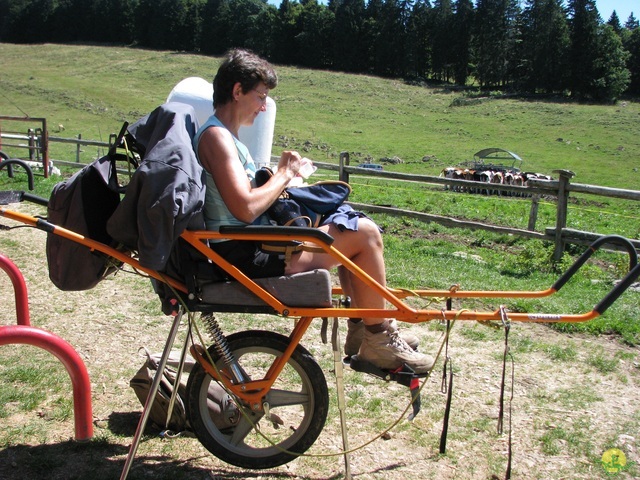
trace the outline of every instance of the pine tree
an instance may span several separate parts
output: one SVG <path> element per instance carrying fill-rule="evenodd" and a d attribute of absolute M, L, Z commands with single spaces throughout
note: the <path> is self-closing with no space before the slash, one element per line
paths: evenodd
<path fill-rule="evenodd" d="M 373 51 L 374 57 L 374 73 L 385 77 L 402 76 L 407 72 L 406 56 L 407 48 L 407 33 L 408 17 L 413 0 L 383 0 L 381 14 L 378 18 L 376 40 Z"/>
<path fill-rule="evenodd" d="M 569 0 L 569 12 L 571 16 L 570 25 L 570 32 L 571 44 L 569 58 L 570 80 L 569 87 L 573 96 L 579 98 L 589 98 L 591 91 L 591 79 L 595 72 L 595 59 L 599 56 L 598 29 L 600 18 L 596 8 L 594 0 Z"/>
<path fill-rule="evenodd" d="M 630 74 L 626 67 L 626 62 L 629 55 L 627 51 L 623 48 L 622 42 L 619 36 L 610 25 L 603 25 L 600 29 L 599 41 L 601 55 L 596 63 L 596 68 L 593 79 L 593 85 L 592 98 L 599 101 L 610 102 L 614 102 L 624 93 L 628 86 L 630 81 Z"/>
<path fill-rule="evenodd" d="M 611 15 L 607 23 L 609 25 L 612 27 L 616 34 L 620 34 L 622 30 L 622 27 L 618 16 L 616 11 L 614 10 Z"/>
<path fill-rule="evenodd" d="M 413 6 L 407 30 L 408 45 L 407 60 L 408 67 L 407 70 L 410 77 L 423 79 L 427 78 L 431 72 L 431 15 L 432 8 L 427 0 L 417 0 Z"/>
<path fill-rule="evenodd" d="M 302 5 L 302 10 L 299 19 L 301 24 L 300 32 L 296 38 L 296 43 L 299 52 L 301 65 L 312 68 L 326 68 L 332 66 L 333 56 L 331 53 L 333 45 L 332 39 L 335 31 L 335 16 L 332 11 L 318 4 L 317 0 L 309 0 Z"/>
<path fill-rule="evenodd" d="M 611 102 L 616 100 L 625 90 L 629 82 L 629 73 L 625 65 L 628 54 L 624 49 L 620 38 L 609 25 L 602 25 L 594 0 L 570 0 L 569 7 L 572 14 L 571 29 L 570 68 L 571 73 L 570 86 L 572 96 L 577 98 Z"/>
<path fill-rule="evenodd" d="M 16 0 L 11 2 L 8 6 L 10 17 L 6 23 L 6 31 L 3 31 L 3 39 L 7 41 L 20 43 L 39 42 L 51 41 L 50 32 L 51 22 L 56 6 L 53 0 Z"/>
<path fill-rule="evenodd" d="M 633 30 L 639 27 L 640 26 L 640 22 L 636 19 L 633 13 L 634 12 L 631 12 L 626 22 L 625 23 L 625 29 L 629 30 Z"/>
<path fill-rule="evenodd" d="M 362 40 L 364 44 L 363 48 L 365 61 L 367 65 L 366 71 L 373 73 L 376 71 L 376 50 L 377 46 L 380 41 L 383 10 L 383 0 L 368 0 L 364 14 Z"/>
<path fill-rule="evenodd" d="M 228 24 L 229 14 L 229 4 L 228 0 L 207 0 L 202 11 L 202 24 L 205 26 L 202 31 L 200 39 L 200 50 L 204 53 L 218 55 L 223 54 L 228 48 L 230 44 L 228 37 L 229 28 Z"/>
<path fill-rule="evenodd" d="M 341 70 L 355 72 L 364 72 L 368 67 L 367 61 L 368 53 L 364 39 L 365 5 L 364 0 L 345 0 L 334 5 L 335 17 L 333 37 L 333 64 L 337 70 Z"/>
<path fill-rule="evenodd" d="M 299 57 L 295 42 L 295 38 L 300 32 L 300 26 L 298 21 L 302 8 L 300 4 L 286 0 L 282 0 L 278 8 L 273 29 L 274 36 L 272 40 L 273 47 L 272 58 L 274 62 L 285 64 L 295 64 L 299 61 Z"/>
<path fill-rule="evenodd" d="M 452 75 L 453 63 L 453 52 L 451 47 L 454 43 L 453 18 L 453 12 L 450 0 L 435 0 L 432 12 L 433 23 L 432 42 L 432 68 L 435 79 L 442 81 L 448 81 Z"/>
<path fill-rule="evenodd" d="M 471 69 L 472 49 L 471 51 L 472 31 L 474 20 L 474 12 L 472 0 L 457 0 L 454 10 L 453 28 L 454 38 L 452 47 L 453 55 L 453 74 L 455 83 L 464 86 L 469 76 Z"/>
<path fill-rule="evenodd" d="M 514 64 L 517 60 L 514 55 L 516 42 L 518 37 L 517 26 L 517 18 L 519 10 L 516 0 L 478 0 L 475 22 L 475 29 L 476 77 L 480 84 L 481 88 L 502 87 L 506 86 L 514 69 Z"/>
<path fill-rule="evenodd" d="M 569 33 L 566 19 L 562 6 L 562 0 L 529 0 L 524 11 L 522 57 L 522 67 L 519 71 L 520 78 L 524 89 L 530 92 L 542 91 L 546 93 L 562 92 L 567 85 L 567 65 L 566 60 L 569 47 Z"/>
<path fill-rule="evenodd" d="M 636 95 L 640 95 L 640 28 L 637 27 L 632 30 L 626 40 L 625 45 L 626 50 L 629 52 L 629 57 L 627 61 L 627 68 L 630 72 L 630 83 L 628 89 L 628 93 Z"/>

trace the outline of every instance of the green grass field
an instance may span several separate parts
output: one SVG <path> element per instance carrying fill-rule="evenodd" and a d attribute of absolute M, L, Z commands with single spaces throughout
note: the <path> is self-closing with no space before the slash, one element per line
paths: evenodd
<path fill-rule="evenodd" d="M 356 159 L 399 156 L 405 163 L 385 166 L 386 170 L 437 175 L 443 167 L 471 159 L 476 150 L 492 146 L 513 150 L 523 158 L 521 169 L 551 174 L 555 168 L 575 171 L 574 182 L 633 189 L 640 188 L 636 166 L 640 150 L 637 132 L 640 104 L 629 100 L 610 106 L 586 105 L 549 100 L 537 101 L 498 96 L 474 97 L 470 94 L 366 76 L 278 67 L 280 85 L 271 93 L 277 104 L 274 155 L 285 147 L 299 149 L 314 160 L 336 162 L 338 152 L 347 151 Z M 54 135 L 107 141 L 125 120 L 133 122 L 163 102 L 174 85 L 187 76 L 199 76 L 211 80 L 220 58 L 186 54 L 111 47 L 54 45 L 0 45 L 2 64 L 0 115 L 46 117 L 51 129 L 65 128 Z M 485 233 L 456 230 L 399 219 L 376 217 L 387 233 L 387 253 L 391 283 L 399 282 L 401 286 L 446 287 L 464 277 L 466 288 L 492 289 L 515 283 L 524 290 L 550 286 L 561 267 L 550 265 L 548 245 Z M 354 177 L 352 201 L 385 205 L 526 229 L 530 201 L 521 199 L 458 194 L 434 187 Z M 573 195 L 568 227 L 640 239 L 640 205 L 636 202 Z M 594 268 L 567 303 L 558 303 L 560 310 L 590 309 L 594 298 L 602 296 L 627 267 L 620 255 L 602 254 L 607 268 Z M 632 343 L 639 342 L 638 297 L 631 294 L 602 319 L 580 327 L 597 332 L 616 332 Z M 555 201 L 542 199 L 536 230 L 555 225 Z M 51 143 L 52 159 L 75 160 L 75 145 Z M 449 255 L 458 249 L 481 255 L 487 262 L 479 266 Z M 85 147 L 84 162 L 103 153 L 96 147 Z M 47 196 L 56 179 L 39 184 L 40 195 Z M 518 301 L 511 307 L 519 309 L 540 307 Z M 418 273 L 404 268 L 405 261 L 417 266 Z M 2 129 L 16 128 L 16 122 L 3 122 Z M 581 246 L 571 249 L 571 254 L 581 253 Z"/>
<path fill-rule="evenodd" d="M 634 172 L 640 152 L 637 130 L 640 103 L 629 101 L 604 106 L 575 104 L 553 99 L 541 101 L 500 97 L 497 93 L 483 97 L 474 97 L 469 93 L 409 84 L 402 81 L 295 68 L 278 67 L 280 85 L 271 93 L 277 104 L 274 154 L 280 152 L 285 139 L 290 147 L 309 150 L 309 156 L 317 160 L 330 160 L 343 150 L 357 157 L 369 157 L 376 161 L 383 157 L 399 156 L 405 163 L 393 169 L 415 173 L 438 174 L 443 167 L 471 159 L 476 151 L 490 146 L 515 151 L 524 159 L 522 169 L 550 174 L 555 168 L 575 171 L 577 182 L 636 189 L 640 184 Z M 49 45 L 0 45 L 3 70 L 0 80 L 0 114 L 15 116 L 46 117 L 53 130 L 60 124 L 66 129 L 58 135 L 71 137 L 81 133 L 84 139 L 107 140 L 109 133 L 116 133 L 123 121 L 135 121 L 166 100 L 171 89 L 183 78 L 197 76 L 211 81 L 219 63 L 219 58 L 187 54 L 112 47 Z M 57 146 L 51 157 L 71 160 L 76 157 L 73 146 Z M 430 161 L 422 162 L 424 156 L 432 156 Z M 95 151 L 87 149 L 87 155 L 95 155 Z"/>

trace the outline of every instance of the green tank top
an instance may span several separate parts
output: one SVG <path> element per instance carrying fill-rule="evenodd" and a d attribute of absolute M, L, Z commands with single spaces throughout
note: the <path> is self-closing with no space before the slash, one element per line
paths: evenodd
<path fill-rule="evenodd" d="M 220 226 L 243 226 L 248 225 L 234 217 L 225 204 L 210 174 L 205 171 L 206 181 L 206 187 L 204 211 L 203 210 L 207 230 L 218 231 Z M 232 135 L 238 152 L 238 160 L 242 165 L 250 181 L 253 183 L 255 178 L 256 166 L 246 146 Z M 203 132 L 209 128 L 227 128 L 213 114 L 198 131 L 193 140 L 194 149 L 197 155 L 199 142 Z M 263 223 L 261 218 L 253 223 Z"/>

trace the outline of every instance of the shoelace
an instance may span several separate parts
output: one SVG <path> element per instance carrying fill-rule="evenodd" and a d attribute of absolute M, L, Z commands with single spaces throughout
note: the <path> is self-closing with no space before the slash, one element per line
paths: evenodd
<path fill-rule="evenodd" d="M 410 353 L 414 351 L 401 337 L 397 330 L 389 333 L 389 345 L 398 349 Z"/>

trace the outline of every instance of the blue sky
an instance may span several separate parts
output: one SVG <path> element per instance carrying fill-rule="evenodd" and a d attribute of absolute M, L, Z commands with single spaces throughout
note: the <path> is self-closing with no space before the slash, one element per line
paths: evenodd
<path fill-rule="evenodd" d="M 640 19 L 640 0 L 596 0 L 596 6 L 601 16 L 605 22 L 610 18 L 611 14 L 615 10 L 622 24 L 627 20 L 631 12 L 633 12 L 635 18 Z"/>
<path fill-rule="evenodd" d="M 640 0 L 596 0 L 596 5 L 599 12 L 604 21 L 608 21 L 614 9 L 616 11 L 620 20 L 624 24 L 632 11 L 636 19 L 640 19 Z M 278 5 L 280 4 L 280 0 L 268 0 L 270 4 Z M 318 0 L 322 3 L 327 3 L 322 0 Z"/>

